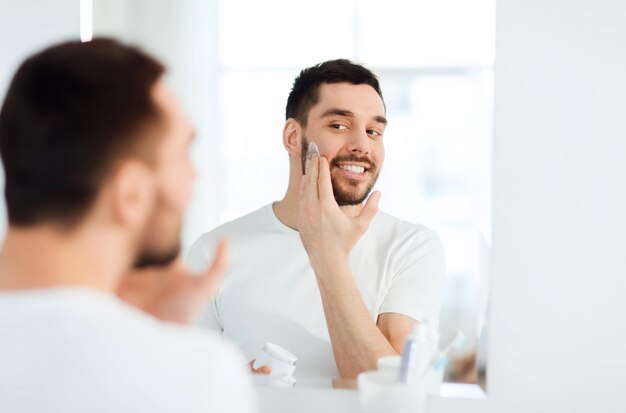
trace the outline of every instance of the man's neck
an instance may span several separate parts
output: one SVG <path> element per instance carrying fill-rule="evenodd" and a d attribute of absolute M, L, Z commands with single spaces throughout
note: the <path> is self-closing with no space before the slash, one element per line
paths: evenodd
<path fill-rule="evenodd" d="M 50 226 L 33 228 L 20 228 L 10 227 L 0 254 L 0 290 L 40 289 L 61 286 L 85 286 L 112 292 L 129 263 L 125 259 L 119 237 L 111 231 L 96 232 L 79 230 L 68 232 Z"/>
<path fill-rule="evenodd" d="M 297 231 L 298 230 L 297 225 L 299 202 L 299 190 L 300 184 L 299 180 L 291 179 L 288 189 L 283 199 L 274 203 L 273 208 L 274 213 L 279 220 L 285 225 L 290 228 Z M 359 215 L 364 205 L 352 205 L 350 206 L 342 206 L 341 209 L 347 216 L 353 217 Z"/>

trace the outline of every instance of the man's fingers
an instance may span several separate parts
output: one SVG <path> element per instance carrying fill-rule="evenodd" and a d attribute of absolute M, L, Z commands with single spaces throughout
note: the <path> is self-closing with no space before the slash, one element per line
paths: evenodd
<path fill-rule="evenodd" d="M 262 366 L 257 369 L 256 370 L 253 366 L 256 359 L 252 359 L 248 364 L 250 371 L 251 372 L 255 374 L 260 374 L 267 375 L 271 374 L 272 369 L 271 368 L 271 367 L 266 365 Z"/>
<path fill-rule="evenodd" d="M 265 365 L 260 367 L 259 368 L 254 370 L 254 373 L 259 374 L 267 375 L 271 374 L 272 370 L 270 366 Z"/>
<path fill-rule="evenodd" d="M 216 276 L 221 276 L 225 271 L 228 265 L 228 259 L 229 241 L 225 239 L 221 239 L 218 244 L 216 248 L 215 255 L 212 262 L 210 266 L 206 272 L 206 275 L 211 274 L 213 278 Z"/>
<path fill-rule="evenodd" d="M 199 283 L 203 286 L 211 289 L 215 288 L 216 282 L 220 280 L 224 274 L 228 266 L 228 255 L 229 243 L 227 239 L 222 239 L 217 245 L 212 263 L 204 273 L 197 278 Z"/>
<path fill-rule="evenodd" d="M 381 195 L 380 191 L 376 191 L 371 194 L 366 203 L 363 209 L 357 219 L 366 229 L 378 211 L 378 207 Z"/>
<path fill-rule="evenodd" d="M 300 198 L 306 202 L 317 201 L 318 197 L 318 187 L 319 165 L 319 156 L 314 155 L 309 159 L 307 159 L 306 166 L 306 175 L 303 176 L 300 191 Z"/>
<path fill-rule="evenodd" d="M 318 179 L 319 197 L 320 200 L 324 201 L 335 200 L 334 196 L 330 172 L 330 168 L 328 160 L 324 157 L 321 157 L 319 164 L 319 177 Z"/>

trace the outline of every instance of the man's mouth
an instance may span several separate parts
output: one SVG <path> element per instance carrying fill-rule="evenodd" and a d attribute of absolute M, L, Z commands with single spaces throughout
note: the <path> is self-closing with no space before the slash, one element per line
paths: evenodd
<path fill-rule="evenodd" d="M 365 168 L 361 166 L 349 165 L 339 165 L 340 168 L 347 171 L 352 172 L 359 173 L 363 173 L 365 170 Z"/>
<path fill-rule="evenodd" d="M 353 178 L 361 178 L 365 176 L 365 173 L 369 171 L 370 165 L 363 163 L 342 162 L 337 164 L 338 168 L 345 172 L 346 175 Z"/>

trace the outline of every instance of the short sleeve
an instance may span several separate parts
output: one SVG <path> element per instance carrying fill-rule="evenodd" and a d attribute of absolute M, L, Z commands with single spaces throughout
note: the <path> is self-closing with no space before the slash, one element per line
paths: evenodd
<path fill-rule="evenodd" d="M 430 230 L 424 229 L 415 233 L 400 246 L 394 255 L 391 267 L 392 274 L 390 283 L 378 313 L 399 313 L 410 317 L 418 321 L 429 321 L 437 324 L 443 296 L 443 289 L 445 277 L 445 256 L 443 246 L 436 233 Z"/>
<path fill-rule="evenodd" d="M 191 271 L 198 273 L 208 269 L 212 256 L 212 251 L 206 246 L 202 236 L 195 241 L 186 257 L 185 263 Z M 219 315 L 217 309 L 217 297 L 213 297 L 203 310 L 198 320 L 197 325 L 202 328 L 207 328 L 221 334 L 223 330 L 219 321 Z"/>

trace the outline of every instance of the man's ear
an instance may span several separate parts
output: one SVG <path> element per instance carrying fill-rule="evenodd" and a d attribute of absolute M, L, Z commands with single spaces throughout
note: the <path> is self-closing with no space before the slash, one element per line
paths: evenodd
<path fill-rule="evenodd" d="M 116 170 L 110 182 L 111 188 L 111 198 L 112 214 L 115 221 L 123 225 L 133 227 L 140 227 L 144 224 L 151 214 L 155 200 L 155 190 L 154 173 L 149 166 L 138 160 L 123 160 Z"/>
<path fill-rule="evenodd" d="M 284 126 L 283 133 L 283 144 L 289 155 L 293 158 L 299 159 L 301 155 L 301 148 L 303 132 L 302 133 L 302 128 L 299 122 L 293 118 L 289 118 L 286 122 Z"/>

